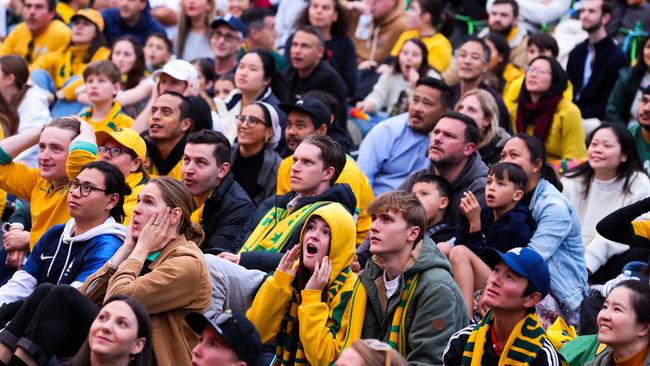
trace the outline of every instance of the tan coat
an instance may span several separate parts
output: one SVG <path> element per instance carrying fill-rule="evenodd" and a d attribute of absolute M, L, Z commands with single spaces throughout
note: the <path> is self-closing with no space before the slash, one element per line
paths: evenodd
<path fill-rule="evenodd" d="M 152 345 L 158 365 L 191 365 L 191 349 L 198 343 L 198 336 L 185 322 L 185 315 L 192 311 L 202 312 L 209 306 L 211 295 L 211 284 L 207 268 L 202 253 L 194 243 L 181 236 L 166 246 L 155 261 L 149 264 L 148 273 L 139 276 L 143 269 L 143 263 L 135 259 L 125 259 L 116 270 L 111 269 L 108 262 L 94 274 L 88 278 L 80 289 L 90 300 L 99 305 L 106 299 L 116 295 L 127 295 L 135 298 L 143 304 L 150 314 L 152 325 Z"/>
<path fill-rule="evenodd" d="M 357 52 L 357 64 L 363 61 L 369 60 L 373 60 L 379 63 L 389 56 L 392 49 L 402 33 L 408 29 L 408 23 L 405 11 L 405 1 L 396 1 L 395 8 L 389 13 L 381 19 L 374 19 L 371 27 L 369 39 L 365 40 L 359 39 L 354 35 L 357 28 L 360 14 L 353 11 L 350 27 L 348 29 L 348 34 L 353 41 Z"/>

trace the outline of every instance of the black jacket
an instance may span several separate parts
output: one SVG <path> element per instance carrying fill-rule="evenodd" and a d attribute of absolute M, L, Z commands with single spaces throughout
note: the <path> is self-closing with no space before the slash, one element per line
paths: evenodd
<path fill-rule="evenodd" d="M 312 203 L 324 201 L 338 202 L 342 205 L 353 215 L 356 209 L 356 199 L 349 185 L 344 183 L 336 184 L 328 190 L 317 196 L 299 199 L 294 211 Z M 297 193 L 290 192 L 284 195 L 270 197 L 259 205 L 255 214 L 242 231 L 235 241 L 236 245 L 240 248 L 246 241 L 250 235 L 255 229 L 267 212 L 275 207 L 281 207 L 286 208 L 290 201 L 296 197 Z M 252 251 L 241 253 L 239 264 L 248 269 L 256 269 L 267 272 L 275 270 L 281 259 L 284 253 L 278 253 L 262 251 Z M 282 250 L 285 252 L 290 249 L 300 241 L 300 234 L 303 224 L 299 224 Z"/>
<path fill-rule="evenodd" d="M 284 74 L 287 90 L 287 99 L 285 102 L 293 104 L 303 97 L 305 93 L 314 90 L 319 90 L 328 93 L 338 99 L 339 108 L 335 115 L 335 120 L 334 124 L 329 126 L 327 134 L 340 144 L 347 151 L 352 147 L 347 129 L 347 105 L 346 98 L 348 91 L 345 83 L 341 77 L 332 67 L 328 62 L 321 60 L 312 73 L 306 78 L 301 78 L 296 70 L 291 66 Z"/>
<path fill-rule="evenodd" d="M 570 53 L 566 70 L 569 79 L 573 86 L 574 96 L 574 101 L 581 111 L 583 118 L 598 118 L 602 120 L 605 118 L 605 111 L 609 95 L 617 80 L 619 70 L 627 65 L 627 58 L 614 42 L 611 37 L 607 37 L 594 45 L 595 49 L 595 59 L 593 62 L 592 73 L 587 85 L 583 86 L 585 63 L 590 45 L 587 39 L 575 47 Z"/>
<path fill-rule="evenodd" d="M 234 179 L 230 172 L 223 180 L 219 186 L 215 188 L 209 198 L 204 202 L 203 216 L 201 220 L 201 225 L 205 233 L 205 240 L 201 246 L 202 252 L 216 255 L 224 251 L 236 254 L 242 245 L 235 243 L 235 238 L 246 224 L 255 211 L 255 206 L 246 193 Z"/>

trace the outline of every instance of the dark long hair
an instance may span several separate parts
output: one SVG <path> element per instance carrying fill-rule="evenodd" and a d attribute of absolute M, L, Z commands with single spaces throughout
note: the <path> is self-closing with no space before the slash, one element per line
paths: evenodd
<path fill-rule="evenodd" d="M 498 53 L 502 58 L 501 62 L 497 65 L 497 69 L 495 75 L 499 80 L 500 83 L 503 79 L 503 72 L 509 62 L 511 50 L 507 40 L 504 36 L 498 33 L 489 33 L 486 38 L 488 40 L 493 44 L 496 49 Z"/>
<path fill-rule="evenodd" d="M 282 77 L 277 71 L 275 61 L 273 57 L 269 52 L 257 49 L 248 52 L 245 54 L 253 53 L 257 54 L 260 58 L 263 66 L 263 75 L 264 79 L 270 79 L 270 86 L 272 90 L 274 95 L 280 100 L 284 100 L 285 94 L 285 88 Z"/>
<path fill-rule="evenodd" d="M 562 94 L 568 85 L 568 76 L 558 61 L 551 57 L 540 55 L 529 62 L 528 66 L 532 65 L 536 61 L 540 59 L 546 60 L 550 65 L 552 76 L 550 87 L 542 96 L 542 98 L 552 96 L 557 96 Z M 519 97 L 519 102 L 527 102 L 531 101 L 530 93 L 528 91 L 525 86 L 525 79 Z"/>
<path fill-rule="evenodd" d="M 519 139 L 523 141 L 530 155 L 530 162 L 534 164 L 538 159 L 541 163 L 541 169 L 540 173 L 542 178 L 548 181 L 560 191 L 562 192 L 563 186 L 559 179 L 557 174 L 553 168 L 548 164 L 547 159 L 546 150 L 543 142 L 536 137 L 522 133 L 518 133 L 507 141 L 514 139 Z"/>
<path fill-rule="evenodd" d="M 618 284 L 615 288 L 621 287 L 630 290 L 632 293 L 632 306 L 636 315 L 636 324 L 650 323 L 650 312 L 648 312 L 648 308 L 650 308 L 650 285 L 646 282 L 635 280 L 627 280 Z"/>
<path fill-rule="evenodd" d="M 110 215 L 114 218 L 116 222 L 121 223 L 124 221 L 125 213 L 123 206 L 125 196 L 131 193 L 130 187 L 126 184 L 124 176 L 118 168 L 109 163 L 101 160 L 89 163 L 84 166 L 82 170 L 91 169 L 95 169 L 101 172 L 104 178 L 105 190 L 105 194 L 109 195 L 114 194 L 118 194 L 118 202 L 110 211 Z"/>
<path fill-rule="evenodd" d="M 112 59 L 113 49 L 118 42 L 123 41 L 128 41 L 133 47 L 136 58 L 135 62 L 131 70 L 126 74 L 126 81 L 123 76 L 122 86 L 124 90 L 132 89 L 139 84 L 144 77 L 146 69 L 146 63 L 142 46 L 138 40 L 135 37 L 127 35 L 128 36 L 123 36 L 117 39 L 113 44 L 109 58 Z"/>
<path fill-rule="evenodd" d="M 632 179 L 636 173 L 645 174 L 633 137 L 629 131 L 621 125 L 617 124 L 603 123 L 591 132 L 587 139 L 587 146 L 590 145 L 597 131 L 607 128 L 611 129 L 615 136 L 621 148 L 621 154 L 628 158 L 619 164 L 616 174 L 616 181 L 624 179 L 623 190 L 623 194 L 631 194 L 630 186 Z M 571 169 L 563 175 L 569 178 L 574 178 L 583 177 L 582 181 L 584 188 L 582 193 L 585 200 L 588 196 L 592 181 L 595 175 L 595 171 L 587 161 Z"/>
<path fill-rule="evenodd" d="M 0 69 L 4 75 L 14 75 L 15 80 L 14 84 L 19 92 L 10 100 L 6 100 L 0 95 L 0 123 L 6 137 L 16 134 L 18 129 L 20 118 L 17 108 L 21 102 L 30 87 L 27 83 L 29 76 L 29 67 L 25 59 L 17 55 L 6 55 L 0 57 Z"/>
<path fill-rule="evenodd" d="M 632 78 L 636 78 L 641 79 L 645 74 L 648 70 L 650 66 L 645 63 L 643 55 L 644 54 L 643 50 L 647 45 L 650 41 L 650 37 L 646 37 L 641 44 L 643 45 L 638 53 L 636 66 L 632 67 L 630 74 Z"/>
<path fill-rule="evenodd" d="M 341 4 L 339 0 L 331 0 L 334 4 L 334 10 L 337 14 L 337 19 L 331 26 L 331 31 L 330 29 L 332 35 L 343 36 L 347 35 L 348 22 L 348 18 L 347 11 Z M 312 25 L 309 21 L 309 2 L 307 6 L 299 16 L 296 20 L 295 24 L 295 28 L 305 25 Z"/>
<path fill-rule="evenodd" d="M 135 355 L 130 363 L 131 366 L 150 366 L 155 365 L 155 360 L 152 345 L 152 334 L 151 323 L 148 312 L 141 303 L 134 298 L 122 295 L 118 295 L 110 298 L 104 303 L 104 306 L 115 301 L 123 301 L 130 307 L 136 317 L 138 328 L 137 338 L 145 338 L 145 344 L 141 352 Z M 71 366 L 86 366 L 91 365 L 91 351 L 87 340 L 71 362 Z"/>
<path fill-rule="evenodd" d="M 420 65 L 417 70 L 419 76 L 421 77 L 426 76 L 427 72 L 433 68 L 429 65 L 428 58 L 428 49 L 424 42 L 418 38 L 412 38 L 407 40 L 403 43 L 402 48 L 408 43 L 410 42 L 414 44 L 421 50 L 422 56 L 422 60 Z M 393 69 L 394 73 L 401 73 L 402 71 L 399 62 L 399 52 L 394 63 Z M 401 48 L 400 51 L 401 54 Z"/>
<path fill-rule="evenodd" d="M 103 47 L 108 47 L 108 44 L 103 34 L 99 29 L 97 25 L 93 21 L 92 23 L 95 30 L 95 34 L 90 43 L 90 46 L 85 55 L 83 59 L 83 63 L 87 64 L 91 61 L 93 57 L 98 50 Z M 70 41 L 69 47 L 72 45 L 72 41 Z M 85 17 L 87 21 L 91 21 Z"/>
<path fill-rule="evenodd" d="M 428 13 L 431 17 L 431 25 L 441 34 L 448 38 L 451 36 L 454 28 L 454 14 L 441 0 L 418 0 L 422 13 Z"/>

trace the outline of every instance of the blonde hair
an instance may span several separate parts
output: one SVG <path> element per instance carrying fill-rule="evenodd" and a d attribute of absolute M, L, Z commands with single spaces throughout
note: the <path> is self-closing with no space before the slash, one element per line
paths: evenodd
<path fill-rule="evenodd" d="M 150 181 L 150 183 L 154 183 L 159 189 L 166 205 L 171 208 L 180 208 L 182 213 L 177 232 L 184 235 L 189 240 L 200 246 L 204 238 L 204 233 L 201 227 L 191 221 L 191 214 L 197 208 L 190 193 L 182 183 L 172 178 L 165 176 L 161 176 Z"/>
<path fill-rule="evenodd" d="M 350 348 L 357 352 L 361 356 L 365 363 L 359 366 L 406 366 L 407 363 L 404 357 L 398 352 L 387 344 L 374 339 L 362 340 L 360 339 L 351 344 Z M 387 362 L 387 359 L 390 354 L 390 362 Z"/>
<path fill-rule="evenodd" d="M 477 148 L 481 148 L 485 146 L 496 136 L 499 125 L 499 110 L 495 99 L 488 91 L 481 89 L 474 89 L 464 93 L 456 105 L 455 110 L 458 111 L 458 108 L 464 99 L 470 96 L 475 96 L 479 102 L 482 111 L 485 117 L 489 119 L 490 123 L 481 134 Z M 480 121 L 475 121 L 478 126 Z"/>
<path fill-rule="evenodd" d="M 178 29 L 177 38 L 177 50 L 176 55 L 178 59 L 183 59 L 183 53 L 186 41 L 188 34 L 191 29 L 191 20 L 186 14 L 183 2 L 181 1 L 181 7 L 179 17 Z M 208 12 L 205 16 L 204 20 L 204 24 L 208 30 L 208 35 L 210 30 L 210 23 L 216 14 L 216 0 L 207 0 L 210 7 Z"/>

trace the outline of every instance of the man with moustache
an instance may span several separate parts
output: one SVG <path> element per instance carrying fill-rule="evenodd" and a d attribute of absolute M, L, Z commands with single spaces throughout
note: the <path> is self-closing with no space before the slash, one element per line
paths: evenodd
<path fill-rule="evenodd" d="M 633 136 L 644 168 L 647 173 L 650 174 L 650 86 L 646 86 L 642 92 L 637 113 L 637 120 L 638 124 L 629 129 Z"/>
<path fill-rule="evenodd" d="M 375 126 L 364 139 L 360 145 L 357 163 L 362 171 L 366 176 L 376 195 L 396 189 L 400 184 L 411 172 L 426 168 L 427 164 L 426 152 L 428 143 L 428 135 L 433 129 L 442 114 L 452 109 L 452 91 L 443 81 L 430 77 L 425 76 L 418 80 L 410 102 L 408 112 L 388 119 Z"/>
<path fill-rule="evenodd" d="M 460 201 L 465 192 L 471 191 L 480 203 L 481 207 L 485 206 L 484 190 L 487 180 L 488 168 L 483 162 L 476 148 L 480 136 L 478 128 L 473 119 L 457 112 L 444 113 L 430 135 L 428 154 L 430 162 L 429 167 L 413 174 L 406 179 L 398 189 L 410 191 L 416 178 L 424 174 L 433 174 L 445 178 L 450 184 L 451 190 L 446 220 L 453 225 L 458 223 L 461 216 L 459 208 Z"/>
<path fill-rule="evenodd" d="M 510 62 L 519 67 L 524 68 L 527 66 L 527 30 L 523 27 L 519 27 L 519 6 L 516 0 L 495 0 L 489 10 L 488 19 L 488 27 L 482 30 L 478 35 L 479 38 L 484 38 L 490 33 L 497 33 L 503 35 L 507 40 L 511 50 L 510 55 Z"/>

